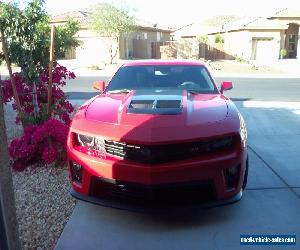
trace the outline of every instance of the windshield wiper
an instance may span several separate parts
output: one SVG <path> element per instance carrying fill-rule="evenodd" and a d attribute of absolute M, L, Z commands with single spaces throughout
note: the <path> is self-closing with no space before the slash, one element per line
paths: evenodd
<path fill-rule="evenodd" d="M 192 94 L 198 94 L 202 92 L 201 90 L 191 89 L 185 89 L 186 91 Z"/>
<path fill-rule="evenodd" d="M 128 93 L 133 90 L 127 89 L 117 89 L 115 90 L 108 91 L 105 93 L 110 94 L 126 93 Z"/>

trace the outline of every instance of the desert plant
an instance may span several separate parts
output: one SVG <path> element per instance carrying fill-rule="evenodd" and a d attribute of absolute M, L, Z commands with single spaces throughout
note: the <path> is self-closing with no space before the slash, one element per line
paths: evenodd
<path fill-rule="evenodd" d="M 32 85 L 27 83 L 25 78 L 19 73 L 15 73 L 14 76 L 18 91 L 24 94 L 20 96 L 23 118 L 27 125 L 24 129 L 24 133 L 22 137 L 11 142 L 9 149 L 11 157 L 13 161 L 13 168 L 18 171 L 22 171 L 30 164 L 48 164 L 64 160 L 66 154 L 65 149 L 67 135 L 69 126 L 71 121 L 70 116 L 74 109 L 70 102 L 67 99 L 61 88 L 66 84 L 66 80 L 75 78 L 74 73 L 67 70 L 65 67 L 58 65 L 53 72 L 52 99 L 53 100 L 52 109 L 53 111 L 50 119 L 47 112 L 47 100 L 48 76 L 48 72 L 45 71 L 39 75 L 39 83 L 37 86 L 37 98 L 39 109 L 38 116 L 33 116 Z M 1 81 L 4 97 L 4 102 L 7 103 L 13 100 L 13 108 L 16 109 L 13 97 L 12 88 L 10 80 Z M 18 114 L 16 118 L 16 123 L 19 123 L 21 118 Z"/>
<path fill-rule="evenodd" d="M 68 126 L 56 119 L 51 118 L 42 123 L 38 125 L 31 125 L 26 127 L 23 135 L 21 138 L 15 139 L 11 142 L 9 149 L 9 153 L 13 160 L 13 169 L 17 171 L 23 171 L 28 165 L 37 164 L 41 165 L 54 163 L 54 162 L 58 163 L 65 160 L 66 154 L 65 149 L 66 139 L 67 141 Z"/>
<path fill-rule="evenodd" d="M 287 50 L 284 48 L 283 47 L 280 51 L 280 59 L 282 59 L 286 57 L 287 55 Z"/>
<path fill-rule="evenodd" d="M 207 43 L 208 41 L 208 36 L 207 35 L 204 35 L 197 37 L 197 41 L 201 43 Z"/>
<path fill-rule="evenodd" d="M 224 43 L 224 39 L 222 35 L 219 33 L 215 35 L 215 43 Z"/>

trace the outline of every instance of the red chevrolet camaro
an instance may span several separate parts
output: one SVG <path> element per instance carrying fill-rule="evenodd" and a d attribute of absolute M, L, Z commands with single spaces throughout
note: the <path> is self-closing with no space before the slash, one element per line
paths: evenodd
<path fill-rule="evenodd" d="M 232 88 L 232 82 L 223 82 L 219 90 L 205 65 L 197 61 L 179 61 L 142 60 L 123 63 L 106 87 L 104 82 L 93 84 L 101 92 L 81 106 L 75 115 L 70 130 L 67 143 L 72 195 L 80 199 L 104 205 L 128 209 L 158 209 L 162 208 L 199 206 L 204 207 L 232 203 L 239 200 L 246 185 L 248 169 L 247 132 L 243 118 L 233 103 L 223 92 Z"/>

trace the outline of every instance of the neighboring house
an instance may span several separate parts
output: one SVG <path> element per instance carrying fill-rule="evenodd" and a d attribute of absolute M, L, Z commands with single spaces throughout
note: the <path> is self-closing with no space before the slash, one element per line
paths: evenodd
<path fill-rule="evenodd" d="M 60 25 L 65 24 L 70 17 L 80 22 L 80 30 L 76 35 L 81 44 L 78 48 L 72 50 L 66 55 L 66 59 L 78 59 L 90 64 L 108 63 L 110 58 L 108 45 L 113 45 L 116 49 L 116 42 L 106 37 L 102 37 L 88 27 L 88 16 L 90 12 L 86 10 L 81 11 L 73 11 L 51 17 L 51 24 Z M 146 59 L 155 57 L 155 43 L 161 43 L 170 40 L 171 29 L 163 28 L 139 20 L 137 23 L 136 31 L 128 35 L 126 38 L 120 36 L 119 43 L 119 49 L 117 57 L 122 59 L 139 58 Z"/>
<path fill-rule="evenodd" d="M 221 29 L 208 26 L 204 23 L 195 23 L 187 25 L 173 32 L 172 35 L 176 41 L 185 41 L 191 43 L 196 43 L 199 37 L 203 37 L 207 35 L 207 44 L 200 44 L 199 53 L 199 57 L 204 57 L 207 59 L 232 59 L 236 57 L 240 57 L 249 60 L 258 60 L 263 61 L 279 59 L 281 49 L 287 49 L 287 58 L 296 58 L 300 59 L 300 44 L 299 40 L 300 10 L 284 9 L 267 18 L 262 18 L 250 19 L 244 18 L 226 25 Z M 224 39 L 224 44 L 215 44 L 216 34 L 220 34 Z"/>
<path fill-rule="evenodd" d="M 212 32 L 216 30 L 216 29 L 217 28 L 206 25 L 204 22 L 198 22 L 200 23 L 195 22 L 197 23 L 192 23 L 184 26 L 176 30 L 172 33 L 172 35 L 174 38 L 175 39 L 180 39 L 196 38 L 207 34 Z"/>
<path fill-rule="evenodd" d="M 213 42 L 216 34 L 220 33 L 224 38 L 224 48 L 226 53 L 246 59 L 251 60 L 257 60 L 264 61 L 277 59 L 279 58 L 281 49 L 286 49 L 288 53 L 287 58 L 296 58 L 300 59 L 300 43 L 298 43 L 299 39 L 300 11 L 286 9 L 276 13 L 272 16 L 267 18 L 258 18 L 249 22 L 247 21 L 232 23 L 226 26 L 223 30 L 216 32 L 212 32 L 208 34 L 209 42 Z"/>

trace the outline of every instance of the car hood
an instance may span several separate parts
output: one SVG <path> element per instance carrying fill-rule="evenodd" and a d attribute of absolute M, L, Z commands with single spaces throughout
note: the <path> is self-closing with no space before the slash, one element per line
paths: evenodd
<path fill-rule="evenodd" d="M 225 100 L 219 95 L 191 94 L 186 91 L 180 90 L 158 91 L 145 90 L 141 91 L 132 91 L 127 94 L 110 94 L 100 95 L 92 101 L 86 110 L 85 115 L 86 119 L 101 122 L 115 124 L 134 125 L 134 126 L 143 124 L 148 127 L 177 126 L 180 124 L 190 125 L 195 124 L 205 124 L 217 122 L 223 120 L 227 114 L 227 105 Z"/>
<path fill-rule="evenodd" d="M 102 94 L 93 99 L 89 104 L 84 106 L 79 114 L 75 116 L 72 126 L 74 130 L 86 130 L 87 133 L 98 133 L 118 140 L 126 138 L 133 141 L 140 140 L 142 137 L 144 141 L 152 142 L 163 140 L 167 141 L 171 138 L 186 139 L 191 139 L 197 136 L 209 136 L 217 133 L 213 131 L 216 126 L 220 126 L 218 133 L 224 132 L 221 125 L 228 115 L 228 107 L 227 98 L 219 94 L 197 94 L 191 93 L 185 90 L 168 90 L 163 91 L 159 90 L 138 90 L 127 93 L 112 94 Z"/>

